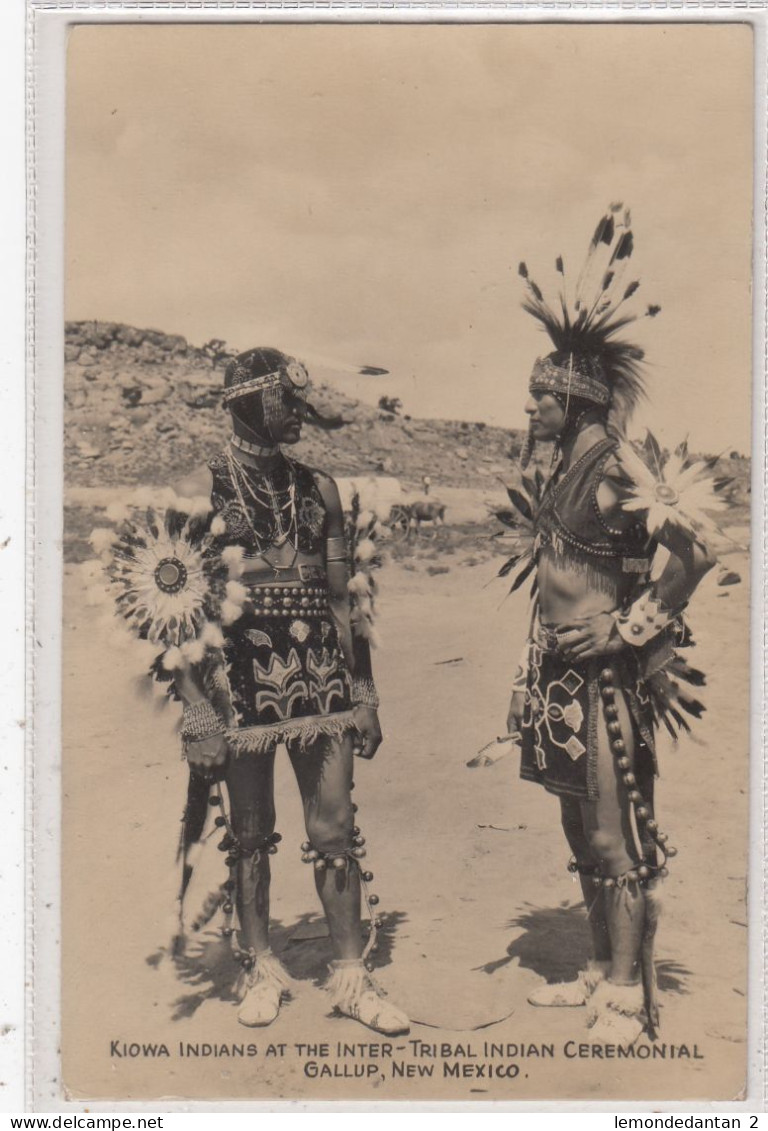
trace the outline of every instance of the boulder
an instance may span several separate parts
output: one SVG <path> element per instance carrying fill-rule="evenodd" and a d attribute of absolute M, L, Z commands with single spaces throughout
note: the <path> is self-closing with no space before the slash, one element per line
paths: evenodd
<path fill-rule="evenodd" d="M 183 354 L 187 352 L 188 346 L 186 339 L 180 335 L 163 335 L 163 340 L 160 344 L 161 348 L 168 352 L 176 354 Z"/>
<path fill-rule="evenodd" d="M 146 337 L 137 350 L 137 359 L 142 362 L 153 364 L 157 363 L 163 359 L 163 354 L 161 350 Z"/>
<path fill-rule="evenodd" d="M 135 328 L 130 326 L 120 325 L 116 332 L 116 340 L 128 346 L 135 347 L 140 346 L 144 339 L 144 331 Z"/>
<path fill-rule="evenodd" d="M 118 327 L 115 323 L 92 321 L 83 324 L 83 334 L 85 338 L 92 347 L 99 350 L 106 349 L 114 337 Z"/>

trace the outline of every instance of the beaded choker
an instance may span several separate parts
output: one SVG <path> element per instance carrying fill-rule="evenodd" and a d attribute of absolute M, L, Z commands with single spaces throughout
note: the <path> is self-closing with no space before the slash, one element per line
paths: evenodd
<path fill-rule="evenodd" d="M 233 432 L 229 441 L 231 446 L 244 453 L 259 457 L 264 457 L 276 455 L 279 451 L 279 447 L 275 445 L 264 445 L 250 442 L 239 436 Z"/>

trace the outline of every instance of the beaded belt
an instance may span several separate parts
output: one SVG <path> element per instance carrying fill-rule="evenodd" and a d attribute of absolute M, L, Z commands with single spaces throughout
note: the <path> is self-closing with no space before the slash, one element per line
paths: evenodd
<path fill-rule="evenodd" d="M 326 587 L 278 585 L 250 585 L 249 590 L 250 610 L 254 615 L 272 617 L 320 617 L 329 615 L 328 592 Z"/>
<path fill-rule="evenodd" d="M 535 642 L 543 652 L 551 654 L 559 654 L 561 651 L 566 638 L 568 634 L 559 634 L 557 630 L 539 625 L 534 632 L 534 638 Z"/>
<path fill-rule="evenodd" d="M 326 572 L 323 566 L 314 564 L 302 563 L 296 567 L 279 570 L 279 583 L 298 582 L 306 586 L 322 586 L 326 584 Z M 252 585 L 274 585 L 275 574 L 273 569 L 265 570 L 263 558 L 259 555 L 244 555 L 242 562 L 243 566 L 245 584 Z"/>

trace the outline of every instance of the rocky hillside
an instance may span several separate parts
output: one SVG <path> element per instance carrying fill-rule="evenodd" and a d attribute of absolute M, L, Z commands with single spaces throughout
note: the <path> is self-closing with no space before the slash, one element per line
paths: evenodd
<path fill-rule="evenodd" d="M 220 395 L 227 354 L 225 343 L 214 341 L 198 349 L 181 337 L 107 322 L 70 322 L 65 329 L 65 465 L 68 486 L 171 482 L 189 471 L 223 443 L 228 433 L 228 416 L 221 406 Z M 339 476 L 375 472 L 398 477 L 407 486 L 418 486 L 426 473 L 435 485 L 483 487 L 509 472 L 509 455 L 519 453 L 521 434 L 477 423 L 409 419 L 347 398 L 328 385 L 318 386 L 312 399 L 322 411 L 341 415 L 347 424 L 330 434 L 308 426 L 303 441 L 294 449 L 297 457 Z"/>

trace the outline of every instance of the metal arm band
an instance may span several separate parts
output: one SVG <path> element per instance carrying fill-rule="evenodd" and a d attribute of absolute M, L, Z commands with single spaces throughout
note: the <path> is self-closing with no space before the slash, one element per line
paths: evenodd
<path fill-rule="evenodd" d="M 619 634 L 626 643 L 634 647 L 642 647 L 661 632 L 673 619 L 673 615 L 650 590 L 645 590 L 634 602 L 626 612 L 615 612 L 613 615 L 616 621 Z"/>
<path fill-rule="evenodd" d="M 345 536 L 328 537 L 326 544 L 326 560 L 329 562 L 338 562 L 347 560 L 347 546 Z"/>
<path fill-rule="evenodd" d="M 360 679 L 356 678 L 352 680 L 352 700 L 355 705 L 367 706 L 373 709 L 378 709 L 380 702 L 373 679 Z"/>
<path fill-rule="evenodd" d="M 181 735 L 185 741 L 198 741 L 225 733 L 225 726 L 220 716 L 206 699 L 198 703 L 186 705 L 183 709 Z"/>

